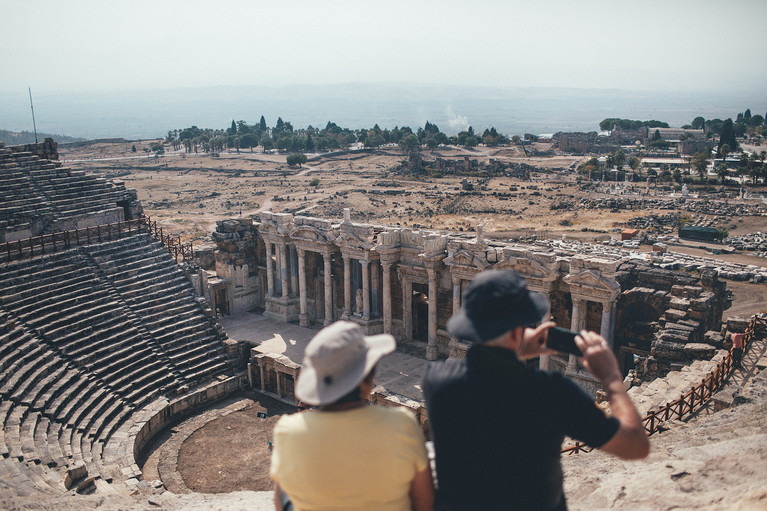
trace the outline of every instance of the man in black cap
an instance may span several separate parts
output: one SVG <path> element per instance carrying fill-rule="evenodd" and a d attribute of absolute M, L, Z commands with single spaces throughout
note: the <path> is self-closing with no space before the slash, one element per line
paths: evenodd
<path fill-rule="evenodd" d="M 636 409 L 625 391 L 617 362 L 604 339 L 597 333 L 582 331 L 575 341 L 582 354 L 582 363 L 601 383 L 609 399 L 612 415 L 607 417 L 590 396 L 561 374 L 544 372 L 525 364 L 524 360 L 552 353 L 545 346 L 547 331 L 554 323 L 537 324 L 548 317 L 549 301 L 542 295 L 528 291 L 525 280 L 513 271 L 490 270 L 479 274 L 464 291 L 461 310 L 448 321 L 448 331 L 459 340 L 473 343 L 464 360 L 450 360 L 430 364 L 424 376 L 423 388 L 434 441 L 437 476 L 437 510 L 567 510 L 559 455 L 565 435 L 622 458 L 639 459 L 649 454 L 649 442 Z"/>

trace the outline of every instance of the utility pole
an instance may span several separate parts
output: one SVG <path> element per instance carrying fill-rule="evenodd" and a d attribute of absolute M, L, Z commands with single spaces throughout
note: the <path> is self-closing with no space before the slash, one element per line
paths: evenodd
<path fill-rule="evenodd" d="M 35 141 L 36 145 L 38 143 L 38 139 L 36 129 L 36 124 L 35 120 L 33 103 L 32 101 L 31 88 L 30 86 L 29 91 L 30 102 L 31 108 L 33 121 L 33 125 L 35 137 Z"/>

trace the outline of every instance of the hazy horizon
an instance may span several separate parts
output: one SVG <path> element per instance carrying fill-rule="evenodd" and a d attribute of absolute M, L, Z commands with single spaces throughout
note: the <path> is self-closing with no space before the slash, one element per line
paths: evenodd
<path fill-rule="evenodd" d="M 763 115 L 766 108 L 767 58 L 763 24 L 767 16 L 767 2 L 752 0 L 692 0 L 635 2 L 551 0 L 545 2 L 487 0 L 470 5 L 458 0 L 392 0 L 384 4 L 346 0 L 268 2 L 248 0 L 223 0 L 214 4 L 198 0 L 99 2 L 88 0 L 0 0 L 0 45 L 3 49 L 3 77 L 0 81 L 0 129 L 32 130 L 28 90 L 31 86 L 39 130 L 75 136 L 155 136 L 188 124 L 219 128 L 237 118 L 253 122 L 263 114 L 272 126 L 278 114 L 298 127 L 336 122 L 355 128 L 378 124 L 421 125 L 426 121 L 452 125 L 495 126 L 505 132 L 595 129 L 600 117 L 656 118 L 675 124 L 690 122 L 690 114 L 709 117 L 734 116 L 747 107 Z M 225 97 L 228 90 L 242 97 Z"/>
<path fill-rule="evenodd" d="M 732 94 L 725 98 L 709 93 L 641 93 L 634 91 L 566 88 L 493 88 L 414 84 L 358 84 L 315 86 L 265 87 L 246 87 L 242 86 L 69 93 L 33 93 L 38 131 L 92 139 L 120 137 L 130 139 L 163 137 L 170 130 L 196 125 L 205 128 L 224 129 L 234 120 L 243 120 L 254 125 L 263 114 L 269 126 L 274 126 L 278 117 L 291 122 L 295 129 L 311 126 L 323 128 L 329 120 L 345 128 L 370 128 L 376 123 L 382 128 L 407 125 L 415 129 L 429 120 L 450 136 L 472 125 L 476 131 L 495 126 L 503 134 L 546 133 L 561 131 L 596 131 L 602 118 L 611 117 L 666 121 L 673 126 L 688 124 L 698 114 L 708 118 L 732 118 L 749 107 L 754 114 L 765 114 L 767 103 L 757 94 Z M 28 93 L 25 89 L 22 93 L 0 96 L 0 129 L 33 131 Z"/>

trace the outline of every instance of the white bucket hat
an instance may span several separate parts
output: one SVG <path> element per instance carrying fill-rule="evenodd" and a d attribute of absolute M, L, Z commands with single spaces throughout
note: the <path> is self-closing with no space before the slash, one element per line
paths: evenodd
<path fill-rule="evenodd" d="M 315 406 L 333 403 L 357 387 L 364 378 L 384 355 L 393 352 L 396 347 L 395 339 L 389 334 L 365 336 L 361 327 L 355 323 L 344 321 L 339 321 L 324 328 L 314 336 L 306 347 L 303 364 L 295 388 L 296 397 L 303 402 Z"/>

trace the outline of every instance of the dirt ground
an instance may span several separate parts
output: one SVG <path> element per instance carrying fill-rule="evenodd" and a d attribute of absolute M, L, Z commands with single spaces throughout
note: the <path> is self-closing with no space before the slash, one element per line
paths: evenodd
<path fill-rule="evenodd" d="M 440 158 L 463 161 L 465 156 L 486 163 L 490 160 L 523 163 L 537 168 L 530 181 L 507 177 L 496 177 L 483 180 L 478 176 L 416 177 L 396 170 L 406 160 L 398 148 L 387 148 L 371 153 L 348 153 L 336 156 L 309 155 L 311 160 L 300 168 L 288 167 L 285 155 L 246 151 L 220 154 L 216 157 L 207 154 L 168 151 L 162 158 L 143 152 L 153 142 L 101 143 L 77 148 L 60 148 L 60 159 L 68 166 L 126 182 L 127 187 L 136 189 L 147 214 L 172 231 L 192 240 L 201 240 L 214 230 L 216 221 L 236 217 L 256 217 L 261 210 L 297 213 L 340 220 L 343 208 L 351 207 L 354 220 L 385 224 L 459 231 L 472 230 L 479 223 L 485 224 L 485 232 L 507 234 L 532 230 L 588 239 L 596 233 L 618 232 L 629 218 L 668 211 L 553 211 L 550 206 L 555 201 L 576 201 L 584 196 L 599 197 L 599 193 L 582 191 L 576 184 L 574 173 L 566 170 L 575 167 L 584 157 L 565 155 L 545 157 L 527 157 L 517 148 L 480 148 L 468 149 L 445 147 L 423 152 L 425 162 Z M 763 218 L 744 217 L 742 222 L 725 226 L 734 235 L 764 229 Z M 463 179 L 472 183 L 481 195 L 461 196 Z M 130 151 L 132 144 L 138 148 L 136 154 Z"/>
<path fill-rule="evenodd" d="M 557 201 L 575 202 L 584 196 L 598 197 L 602 194 L 580 190 L 571 171 L 584 157 L 565 155 L 528 157 L 517 147 L 468 149 L 444 147 L 422 153 L 424 161 L 432 161 L 437 157 L 462 161 L 465 156 L 485 163 L 491 159 L 528 164 L 536 168 L 530 181 L 507 177 L 482 178 L 449 175 L 419 178 L 396 170 L 406 159 L 397 148 L 382 149 L 376 152 L 348 153 L 336 156 L 310 155 L 310 161 L 301 168 L 288 167 L 285 155 L 246 151 L 222 153 L 218 156 L 169 150 L 160 158 L 147 151 L 154 140 L 122 143 L 100 143 L 74 148 L 60 148 L 60 158 L 65 165 L 112 179 L 124 181 L 127 187 L 135 189 L 147 215 L 166 229 L 198 244 L 209 242 L 217 221 L 237 217 L 257 217 L 261 211 L 300 213 L 339 221 L 346 207 L 351 208 L 353 221 L 457 231 L 473 231 L 477 224 L 484 224 L 488 238 L 504 239 L 529 232 L 555 237 L 565 236 L 588 241 L 607 235 L 616 236 L 630 218 L 652 214 L 668 214 L 669 210 L 618 211 L 600 210 L 554 211 L 550 206 Z M 735 305 L 726 315 L 754 313 L 767 307 L 761 287 L 738 286 L 728 283 L 734 291 Z M 765 217 L 715 219 L 733 235 L 765 231 Z M 767 267 L 767 260 L 744 253 L 716 255 L 718 259 Z M 704 256 L 712 255 L 702 242 L 670 246 L 670 250 Z M 468 179 L 482 195 L 461 196 L 463 179 Z M 546 143 L 534 148 L 543 152 L 551 148 Z M 386 191 L 381 194 L 368 193 L 374 190 Z M 766 187 L 756 192 L 767 193 Z"/>
<path fill-rule="evenodd" d="M 153 441 L 141 466 L 143 479 L 147 481 L 161 479 L 168 490 L 179 494 L 191 491 L 202 493 L 227 493 L 237 491 L 269 491 L 274 487 L 269 475 L 271 453 L 268 447 L 274 426 L 281 415 L 295 412 L 296 408 L 272 397 L 248 390 L 202 412 L 165 431 Z M 262 421 L 257 415 L 263 412 L 267 417 Z"/>

